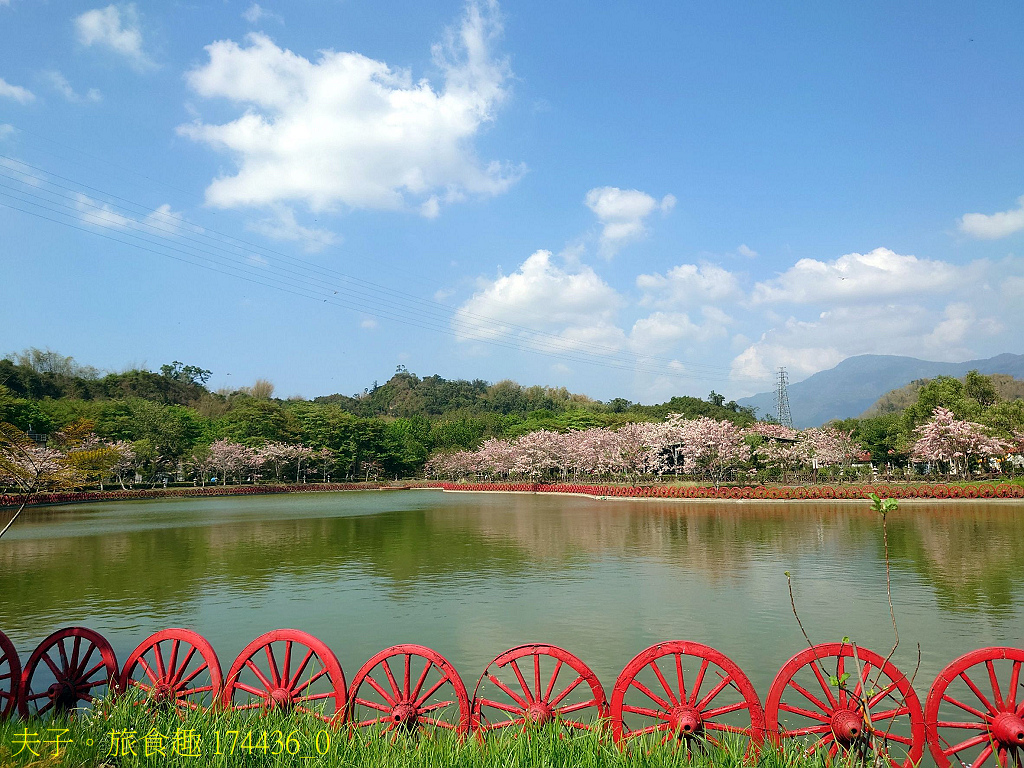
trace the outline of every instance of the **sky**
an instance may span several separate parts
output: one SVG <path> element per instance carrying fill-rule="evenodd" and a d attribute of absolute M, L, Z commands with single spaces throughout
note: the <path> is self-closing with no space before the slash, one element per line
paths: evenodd
<path fill-rule="evenodd" d="M 780 366 L 797 382 L 850 356 L 876 352 L 955 362 L 1024 349 L 1024 46 L 1024 3 L 859 3 L 367 2 L 360 0 L 111 4 L 0 0 L 0 353 L 47 347 L 108 371 L 180 361 L 213 370 L 212 387 L 236 388 L 266 377 L 281 397 L 358 393 L 404 366 L 415 374 L 561 386 L 605 400 L 618 396 L 646 403 L 716 391 L 733 399 L 769 389 Z"/>

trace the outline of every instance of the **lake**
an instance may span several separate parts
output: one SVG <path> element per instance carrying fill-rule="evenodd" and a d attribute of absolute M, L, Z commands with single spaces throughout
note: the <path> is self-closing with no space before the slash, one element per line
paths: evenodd
<path fill-rule="evenodd" d="M 632 656 L 654 642 L 675 639 L 696 640 L 722 650 L 746 672 L 763 701 L 776 670 L 805 644 L 790 607 L 785 571 L 792 573 L 795 597 L 804 625 L 814 642 L 837 641 L 845 635 L 885 656 L 893 641 L 886 596 L 881 523 L 867 502 L 661 502 L 415 490 L 301 494 L 103 503 L 29 510 L 0 543 L 0 624 L 25 659 L 37 642 L 58 627 L 81 623 L 107 636 L 121 661 L 151 632 L 167 626 L 192 627 L 211 641 L 225 670 L 244 644 L 270 628 L 301 628 L 324 640 L 338 655 L 349 681 L 363 661 L 387 645 L 412 642 L 432 647 L 454 663 L 471 691 L 486 662 L 507 648 L 526 642 L 554 643 L 576 653 L 596 672 L 610 697 L 615 677 Z M 967 650 L 987 645 L 1024 646 L 1024 503 L 974 502 L 905 502 L 889 521 L 893 597 L 902 643 L 893 660 L 909 675 L 916 662 L 916 642 L 921 644 L 921 668 L 915 686 L 922 700 L 940 667 Z"/>

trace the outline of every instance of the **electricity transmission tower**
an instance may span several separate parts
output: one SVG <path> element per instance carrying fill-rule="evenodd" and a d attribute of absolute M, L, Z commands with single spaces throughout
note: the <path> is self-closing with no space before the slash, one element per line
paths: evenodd
<path fill-rule="evenodd" d="M 792 418 L 787 390 L 788 380 L 788 375 L 784 367 L 779 367 L 778 372 L 776 394 L 777 418 L 779 424 L 791 428 L 793 427 Z"/>

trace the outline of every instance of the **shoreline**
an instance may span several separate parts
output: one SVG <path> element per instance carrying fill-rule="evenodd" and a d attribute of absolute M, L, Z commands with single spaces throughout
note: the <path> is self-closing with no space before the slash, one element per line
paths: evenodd
<path fill-rule="evenodd" d="M 1024 501 L 1024 485 L 1008 483 L 988 483 L 959 485 L 874 483 L 853 485 L 751 486 L 652 485 L 646 486 L 515 483 L 464 483 L 411 481 L 407 484 L 400 483 L 323 483 L 186 487 L 93 491 L 37 494 L 29 499 L 27 506 L 33 508 L 101 502 L 188 498 L 265 495 L 291 493 L 331 493 L 353 491 L 437 490 L 449 493 L 487 493 L 572 496 L 595 500 L 739 502 L 809 501 L 862 502 L 872 493 L 906 502 L 973 501 Z M 21 494 L 0 494 L 0 509 L 14 509 L 22 504 Z"/>

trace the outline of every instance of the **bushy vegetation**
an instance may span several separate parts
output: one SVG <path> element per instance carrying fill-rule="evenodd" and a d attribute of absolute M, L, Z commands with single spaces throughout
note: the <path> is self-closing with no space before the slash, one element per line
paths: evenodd
<path fill-rule="evenodd" d="M 527 734 L 500 733 L 488 735 L 487 740 L 461 739 L 447 731 L 410 738 L 389 739 L 372 734 L 350 734 L 347 729 L 333 729 L 314 718 L 279 713 L 205 712 L 153 712 L 123 700 L 119 702 L 101 702 L 93 714 L 76 718 L 61 717 L 46 721 L 0 720 L 0 764 L 7 766 L 130 766 L 265 767 L 291 766 L 365 768 L 521 768 L 532 765 L 559 768 L 653 768 L 680 766 L 727 768 L 751 765 L 742 742 L 726 742 L 722 748 L 706 744 L 689 752 L 652 741 L 635 743 L 621 751 L 600 731 L 568 736 L 550 727 Z M 807 756 L 797 748 L 782 750 L 765 745 L 755 761 L 762 768 L 800 768 L 821 765 L 821 756 Z M 61 753 L 55 757 L 53 739 L 60 733 Z M 841 756 L 832 764 L 842 766 L 854 762 Z M 28 740 L 37 754 L 22 745 Z M 165 754 L 155 751 L 159 744 Z"/>
<path fill-rule="evenodd" d="M 957 420 L 974 423 L 987 435 L 1001 440 L 1013 446 L 1020 442 L 1019 435 L 1024 434 L 1024 399 L 1005 399 L 999 392 L 1004 391 L 1012 398 L 1016 390 L 1003 379 L 981 375 L 976 371 L 970 371 L 963 380 L 946 376 L 916 383 L 914 399 L 902 400 L 888 412 L 865 417 L 833 422 L 834 426 L 851 432 L 852 436 L 871 456 L 872 461 L 880 465 L 905 466 L 913 459 L 914 444 L 920 439 L 920 428 L 933 420 L 937 408 L 947 409 Z"/>
<path fill-rule="evenodd" d="M 273 398 L 273 385 L 263 380 L 239 390 L 211 392 L 206 385 L 211 372 L 175 361 L 157 371 L 136 370 L 104 374 L 51 351 L 29 350 L 0 361 L 0 420 L 32 433 L 50 434 L 76 422 L 87 421 L 101 440 L 131 448 L 131 464 L 122 468 L 127 477 L 151 484 L 166 476 L 174 478 L 190 459 L 207 460 L 209 446 L 221 441 L 256 449 L 271 444 L 302 445 L 314 451 L 330 450 L 329 467 L 319 464 L 313 476 L 337 480 L 396 475 L 406 477 L 419 473 L 431 452 L 476 449 L 486 437 L 511 438 L 542 429 L 560 432 L 597 427 L 614 428 L 630 422 L 661 421 L 668 413 L 711 417 L 745 425 L 755 421 L 752 413 L 714 393 L 707 400 L 680 396 L 658 406 L 642 406 L 620 398 L 605 403 L 559 388 L 522 386 L 512 381 L 446 380 L 439 376 L 420 378 L 401 367 L 389 381 L 353 396 L 333 395 L 312 400 Z"/>

